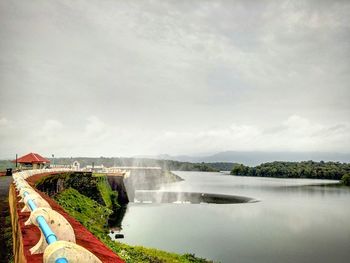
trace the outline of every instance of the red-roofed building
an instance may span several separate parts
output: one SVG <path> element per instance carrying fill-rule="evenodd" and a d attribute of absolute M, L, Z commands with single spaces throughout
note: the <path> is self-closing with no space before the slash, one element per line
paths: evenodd
<path fill-rule="evenodd" d="M 19 169 L 41 169 L 47 166 L 50 162 L 51 161 L 47 159 L 36 153 L 30 153 L 28 154 L 23 156 L 17 159 L 17 163 L 19 164 Z M 14 162 L 15 164 L 16 160 L 15 160 L 11 162 Z"/>

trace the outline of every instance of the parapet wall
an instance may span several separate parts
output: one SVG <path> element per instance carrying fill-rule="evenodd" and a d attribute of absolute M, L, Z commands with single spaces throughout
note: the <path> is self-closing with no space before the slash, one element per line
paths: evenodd
<path fill-rule="evenodd" d="M 9 188 L 9 203 L 11 219 L 12 228 L 13 244 L 14 263 L 16 263 L 27 262 L 23 251 L 23 242 L 19 220 L 17 210 L 17 198 L 16 191 L 13 184 L 11 184 Z"/>

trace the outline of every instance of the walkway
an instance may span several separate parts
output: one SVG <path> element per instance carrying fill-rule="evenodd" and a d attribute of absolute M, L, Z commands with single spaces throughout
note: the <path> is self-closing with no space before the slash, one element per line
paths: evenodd
<path fill-rule="evenodd" d="M 9 186 L 12 181 L 12 177 L 10 176 L 0 176 L 0 263 L 6 263 L 8 262 L 7 257 L 9 253 L 8 249 L 13 249 L 12 248 L 12 246 L 9 248 L 6 245 L 5 229 L 7 227 L 5 219 L 9 214 L 9 207 L 8 198 L 9 190 Z M 9 224 L 11 224 L 10 221 Z"/>

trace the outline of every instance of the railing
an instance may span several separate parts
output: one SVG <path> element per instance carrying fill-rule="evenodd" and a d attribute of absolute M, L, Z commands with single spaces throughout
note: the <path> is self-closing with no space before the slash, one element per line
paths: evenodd
<path fill-rule="evenodd" d="M 43 216 L 39 216 L 37 217 L 36 218 L 36 222 L 37 222 L 42 233 L 44 234 L 47 244 L 51 244 L 59 240 L 57 238 L 56 236 L 51 229 Z M 27 203 L 31 210 L 32 211 L 36 210 L 38 208 L 37 207 L 32 199 L 28 199 Z M 55 263 L 68 263 L 68 260 L 64 257 L 63 257 L 55 260 Z M 25 191 L 23 195 L 24 197 L 29 196 L 29 193 Z"/>
<path fill-rule="evenodd" d="M 22 198 L 21 200 L 25 205 L 21 211 L 26 211 L 31 212 L 29 219 L 25 223 L 25 225 L 33 224 L 39 227 L 41 233 L 41 237 L 39 241 L 30 251 L 33 254 L 43 253 L 43 263 L 50 263 L 52 262 L 59 263 L 77 262 L 78 259 L 84 258 L 84 262 L 100 263 L 101 261 L 89 251 L 75 243 L 75 235 L 73 229 L 67 220 L 59 213 L 51 209 L 50 205 L 29 185 L 25 179 L 31 176 L 38 174 L 50 172 L 58 172 L 71 171 L 71 169 L 63 168 L 59 169 L 28 170 L 14 173 L 13 176 L 17 191 Z"/>

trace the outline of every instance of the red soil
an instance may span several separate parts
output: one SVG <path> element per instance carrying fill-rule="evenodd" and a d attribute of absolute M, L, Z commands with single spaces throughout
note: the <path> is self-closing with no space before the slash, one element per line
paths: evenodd
<path fill-rule="evenodd" d="M 50 205 L 52 209 L 64 216 L 71 225 L 74 230 L 77 244 L 83 247 L 91 252 L 96 256 L 103 262 L 124 262 L 121 258 L 105 245 L 100 241 L 90 232 L 82 225 L 76 220 L 68 214 L 53 200 L 47 195 L 35 189 Z M 39 262 L 43 262 L 43 254 L 31 255 L 29 249 L 35 245 L 39 240 L 40 236 L 40 232 L 39 228 L 33 225 L 25 226 L 24 223 L 28 218 L 30 214 L 29 212 L 21 212 L 22 206 L 23 208 L 23 203 L 19 204 L 20 198 L 17 198 L 17 207 L 18 219 L 20 226 L 23 239 L 23 247 L 24 255 L 27 261 L 33 263 Z M 30 185 L 34 188 L 34 183 L 39 179 L 44 176 L 50 175 L 54 173 L 46 173 L 32 176 L 27 179 Z"/>

